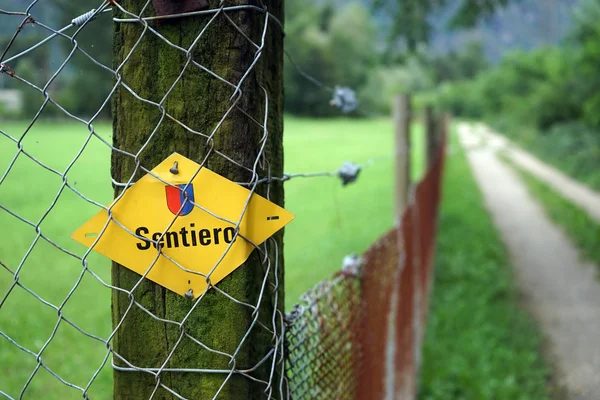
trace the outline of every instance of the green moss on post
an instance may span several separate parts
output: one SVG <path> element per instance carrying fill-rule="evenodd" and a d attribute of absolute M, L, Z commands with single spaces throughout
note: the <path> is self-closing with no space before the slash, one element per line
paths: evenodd
<path fill-rule="evenodd" d="M 273 175 L 280 176 L 283 172 L 282 136 L 283 132 L 283 31 L 273 22 L 269 29 L 262 58 L 243 86 L 244 95 L 238 106 L 257 120 L 263 120 L 265 97 L 260 85 L 267 89 L 269 96 L 269 137 L 266 149 L 266 157 Z M 128 295 L 115 290 L 112 296 L 113 327 L 117 326 L 127 313 L 113 340 L 113 351 L 137 367 L 158 368 L 165 362 L 181 335 L 179 327 L 152 318 L 136 306 L 131 307 Z M 230 106 L 232 88 L 191 65 L 162 105 L 168 113 L 197 132 L 211 133 Z M 148 31 L 120 72 L 125 83 L 144 98 L 158 103 L 177 79 L 186 61 L 185 54 L 171 47 L 156 35 Z M 212 289 L 203 299 L 186 324 L 184 330 L 210 348 L 229 354 L 234 353 L 253 320 L 252 309 L 238 304 Z M 211 24 L 193 52 L 193 59 L 229 81 L 237 83 L 251 64 L 256 50 L 223 15 Z M 114 147 L 132 153 L 138 153 L 161 118 L 158 108 L 139 100 L 121 87 L 114 96 Z M 150 170 L 175 151 L 199 163 L 208 152 L 205 138 L 187 131 L 171 120 L 165 119 L 149 144 L 140 155 L 141 164 Z M 252 167 L 259 151 L 262 129 L 241 111 L 235 109 L 213 138 L 215 147 L 246 167 Z M 145 279 L 134 292 L 135 300 L 157 316 L 166 320 L 181 321 L 192 307 L 192 302 Z M 265 268 L 254 253 L 244 265 L 218 284 L 219 288 L 238 300 L 251 304 L 257 304 Z M 227 374 L 161 373 L 160 382 L 183 397 L 190 399 L 212 399 L 223 383 Z M 230 358 L 206 350 L 185 337 L 177 347 L 166 368 L 231 369 Z M 115 399 L 139 400 L 149 398 L 157 386 L 157 378 L 146 372 L 122 372 L 114 370 Z M 160 34 L 181 47 L 188 48 L 213 15 L 178 19 L 151 24 Z M 236 369 L 247 369 L 257 364 L 273 346 L 272 335 L 256 324 L 236 357 Z M 142 34 L 143 28 L 139 23 L 116 23 L 114 34 L 114 68 L 122 63 Z M 265 385 L 235 374 L 222 389 L 218 399 L 265 399 Z M 270 327 L 274 307 L 283 310 L 283 286 L 282 231 L 275 236 L 280 247 L 278 304 L 274 304 L 275 294 L 270 284 L 260 304 L 259 321 Z M 265 18 L 262 13 L 247 10 L 228 13 L 235 24 L 259 44 Z M 209 157 L 207 167 L 234 181 L 249 181 L 250 173 L 214 154 Z M 118 181 L 127 181 L 135 169 L 135 159 L 113 151 L 111 176 Z M 130 291 L 141 277 L 115 263 L 112 272 L 113 285 Z M 283 21 L 283 0 L 262 0 L 271 13 Z M 121 0 L 118 4 L 138 15 L 147 0 Z M 278 182 L 270 187 L 270 199 L 283 206 L 283 186 Z M 269 381 L 271 362 L 252 373 L 259 380 Z M 168 390 L 158 387 L 153 399 L 176 399 Z M 228 6 L 247 4 L 247 0 L 228 0 Z M 276 382 L 272 395 L 278 399 L 279 388 Z M 210 0 L 211 9 L 219 6 L 219 0 Z M 117 366 L 127 366 L 123 361 L 115 357 Z M 271 283 L 276 279 L 271 268 Z M 257 191 L 264 195 L 266 186 Z"/>

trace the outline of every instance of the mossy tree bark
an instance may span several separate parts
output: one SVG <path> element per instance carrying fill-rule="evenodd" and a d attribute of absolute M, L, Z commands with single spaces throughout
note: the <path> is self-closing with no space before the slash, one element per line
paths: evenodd
<path fill-rule="evenodd" d="M 251 169 L 259 151 L 263 131 L 248 115 L 259 121 L 264 120 L 265 96 L 260 86 L 266 87 L 269 98 L 268 138 L 266 156 L 272 175 L 281 176 L 283 172 L 282 136 L 283 132 L 283 33 L 279 27 L 271 23 L 262 56 L 242 88 L 244 93 L 237 109 L 230 114 L 214 137 L 214 147 Z M 181 334 L 179 327 L 153 318 L 131 302 L 127 294 L 113 289 L 112 302 L 113 326 L 120 324 L 112 342 L 114 351 L 136 367 L 159 368 L 171 353 Z M 194 130 L 203 133 L 211 133 L 229 108 L 233 89 L 191 64 L 163 104 L 168 113 Z M 186 55 L 148 31 L 121 70 L 123 81 L 143 98 L 159 102 L 177 79 L 186 61 Z M 232 355 L 253 321 L 253 310 L 236 303 L 213 289 L 208 292 L 185 325 L 185 331 L 208 347 Z M 193 52 L 193 59 L 230 82 L 237 83 L 252 64 L 256 50 L 222 14 L 209 27 Z M 155 106 L 141 101 L 121 87 L 113 100 L 115 148 L 134 154 L 138 153 L 161 118 L 161 111 Z M 200 162 L 210 150 L 205 138 L 189 132 L 169 119 L 165 119 L 138 159 L 145 168 L 152 169 L 174 151 Z M 145 279 L 133 293 L 135 300 L 158 317 L 172 321 L 181 321 L 194 303 Z M 216 286 L 236 299 L 251 304 L 257 304 L 266 270 L 255 251 L 244 265 Z M 221 373 L 161 373 L 159 382 L 187 399 L 212 399 L 228 376 Z M 205 350 L 188 338 L 183 338 L 165 367 L 230 370 L 230 358 Z M 184 48 L 189 47 L 213 15 L 184 18 L 149 24 L 167 39 Z M 157 378 L 148 372 L 125 372 L 114 370 L 115 399 L 148 399 L 157 386 Z M 272 334 L 256 324 L 235 358 L 235 367 L 240 370 L 254 367 L 273 348 Z M 269 284 L 259 306 L 259 321 L 271 327 L 274 307 L 283 310 L 283 266 L 282 251 L 283 232 L 274 236 L 279 246 L 279 273 L 276 278 L 271 267 L 270 282 L 279 281 L 277 305 L 273 287 Z M 265 385 L 236 374 L 225 384 L 218 398 L 231 399 L 265 399 Z M 116 23 L 114 34 L 114 64 L 119 66 L 142 35 L 143 25 L 136 23 Z M 245 34 L 260 44 L 265 15 L 256 11 L 246 10 L 227 14 Z M 251 176 L 248 171 L 213 153 L 208 159 L 207 167 L 233 181 L 249 181 Z M 127 181 L 135 169 L 135 159 L 114 150 L 112 157 L 112 177 L 118 181 Z M 129 291 L 141 279 L 139 275 L 115 263 L 112 272 L 112 285 Z M 269 11 L 283 22 L 283 0 L 262 0 Z M 147 0 L 121 0 L 118 4 L 138 15 Z M 283 187 L 279 182 L 270 186 L 270 199 L 283 206 Z M 268 381 L 272 362 L 267 362 L 251 374 L 258 379 Z M 173 394 L 159 386 L 153 399 L 176 399 Z M 228 0 L 228 6 L 247 4 L 248 0 Z M 217 8 L 220 0 L 210 0 L 210 8 Z M 276 383 L 272 395 L 278 399 L 279 387 Z M 117 366 L 128 367 L 123 361 L 115 357 Z M 263 185 L 257 192 L 265 196 L 267 190 Z"/>

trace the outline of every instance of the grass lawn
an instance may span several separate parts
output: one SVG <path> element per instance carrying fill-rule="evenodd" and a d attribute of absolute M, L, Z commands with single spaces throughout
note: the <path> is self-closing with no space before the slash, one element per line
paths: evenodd
<path fill-rule="evenodd" d="M 562 227 L 582 252 L 585 257 L 592 261 L 598 266 L 600 266 L 600 224 L 593 219 L 583 210 L 566 199 L 560 194 L 544 183 L 540 181 L 530 173 L 519 167 L 506 158 L 502 159 L 508 163 L 517 171 L 527 186 L 530 192 L 541 204 L 553 221 Z"/>
<path fill-rule="evenodd" d="M 377 162 L 364 170 L 356 184 L 343 188 L 339 180 L 330 178 L 296 179 L 286 183 L 286 208 L 298 216 L 285 232 L 287 309 L 308 289 L 340 268 L 343 257 L 352 252 L 360 253 L 393 224 L 393 130 L 391 120 L 333 120 L 321 121 L 287 118 L 285 139 L 286 173 L 334 171 L 345 161 L 364 163 L 372 159 Z M 0 330 L 31 351 L 38 352 L 50 341 L 42 355 L 43 363 L 60 376 L 81 387 L 86 387 L 95 371 L 100 367 L 107 352 L 103 344 L 85 336 L 63 321 L 54 333 L 58 312 L 19 287 L 11 289 L 12 275 L 0 266 L 0 297 L 10 292 L 0 311 Z M 19 269 L 19 281 L 47 302 L 60 306 L 74 288 L 74 292 L 61 310 L 65 317 L 87 332 L 106 339 L 111 332 L 110 311 L 110 291 L 87 273 L 76 287 L 82 271 L 81 264 L 40 239 Z M 35 225 L 54 201 L 61 184 L 61 178 L 21 155 L 0 187 L 0 204 Z M 62 172 L 87 140 L 87 129 L 82 125 L 39 122 L 21 143 L 25 150 L 48 166 Z M 69 182 L 86 196 L 107 205 L 112 197 L 109 173 L 110 149 L 94 138 L 68 173 Z M 84 255 L 84 248 L 70 239 L 70 233 L 99 210 L 66 189 L 40 226 L 41 232 L 61 246 L 80 255 Z M 17 270 L 36 236 L 36 230 L 0 208 L 0 261 L 13 270 Z M 0 390 L 17 398 L 37 365 L 35 358 L 0 338 Z M 78 392 L 60 383 L 45 370 L 41 368 L 28 386 L 24 398 L 64 399 L 81 397 Z M 108 399 L 112 390 L 111 366 L 107 364 L 89 390 L 91 399 Z M 18 149 L 15 143 L 0 135 L 0 178 Z M 110 262 L 101 256 L 92 253 L 89 258 L 89 268 L 108 283 L 110 279 Z M 422 132 L 417 126 L 413 138 L 416 178 L 422 173 Z M 25 124 L 3 122 L 0 129 L 17 138 L 24 130 Z M 107 140 L 111 140 L 110 124 L 101 124 L 95 128 Z"/>
<path fill-rule="evenodd" d="M 439 229 L 435 284 L 433 292 L 432 305 L 423 353 L 422 375 L 420 385 L 420 399 L 458 400 L 517 399 L 539 400 L 548 398 L 546 385 L 549 371 L 540 357 L 541 338 L 530 318 L 519 308 L 519 297 L 513 286 L 511 269 L 505 249 L 483 204 L 482 197 L 473 179 L 464 154 L 454 140 L 452 156 L 448 156 Z"/>
<path fill-rule="evenodd" d="M 539 335 L 519 308 L 504 250 L 481 203 L 481 199 L 462 153 L 455 153 L 449 160 L 445 188 L 433 305 L 425 348 L 421 394 L 424 399 L 544 399 L 547 368 L 543 366 L 538 351 Z M 353 252 L 360 253 L 393 224 L 393 157 L 392 123 L 388 120 L 334 120 L 322 121 L 288 118 L 286 122 L 286 172 L 312 172 L 337 169 L 345 160 L 363 163 L 373 158 L 378 162 L 363 171 L 357 184 L 343 188 L 339 180 L 330 178 L 296 179 L 286 183 L 286 208 L 298 216 L 286 231 L 286 301 L 288 309 L 304 291 L 339 269 L 343 256 Z M 0 204 L 31 221 L 38 221 L 52 202 L 61 183 L 59 178 L 21 156 L 12 171 L 0 186 Z M 20 282 L 52 304 L 60 305 L 75 285 L 81 272 L 81 264 L 40 240 L 19 271 Z M 73 383 L 85 387 L 102 362 L 107 350 L 103 344 L 86 337 L 65 323 L 61 324 L 42 356 L 44 364 Z M 51 337 L 58 313 L 17 286 L 10 294 L 0 310 L 0 330 L 37 353 Z M 40 123 L 23 141 L 24 149 L 50 166 L 62 171 L 85 141 L 86 128 L 78 125 Z M 64 316 L 89 332 L 105 339 L 110 333 L 110 290 L 86 274 L 62 310 Z M 69 179 L 85 195 L 105 204 L 111 201 L 112 191 L 108 174 L 110 149 L 95 139 L 86 148 L 69 173 Z M 67 190 L 41 225 L 42 232 L 62 246 L 82 255 L 84 248 L 69 239 L 71 232 L 98 210 Z M 17 398 L 36 365 L 36 359 L 0 338 L 0 389 Z M 15 270 L 35 238 L 35 230 L 0 209 L 0 261 Z M 28 387 L 25 398 L 62 399 L 79 398 L 79 393 L 63 385 L 44 370 L 40 370 Z M 109 399 L 112 388 L 111 368 L 108 364 L 91 387 L 90 398 Z M 0 175 L 6 169 L 16 150 L 14 143 L 0 136 Z M 414 176 L 420 176 L 423 143 L 421 129 L 414 129 Z M 110 279 L 109 262 L 101 256 L 90 255 L 90 268 L 105 280 Z M 0 266 L 0 296 L 9 290 L 13 277 Z M 18 136 L 24 125 L 3 123 L 1 129 Z M 105 138 L 110 138 L 110 125 L 97 127 Z"/>
<path fill-rule="evenodd" d="M 376 163 L 362 171 L 357 183 L 343 188 L 339 180 L 330 178 L 310 179 L 299 178 L 286 183 L 286 208 L 298 215 L 286 230 L 285 242 L 286 258 L 286 309 L 290 308 L 299 298 L 302 293 L 319 281 L 329 277 L 341 267 L 342 258 L 351 253 L 361 253 L 383 233 L 392 228 L 394 220 L 393 151 L 392 122 L 387 120 L 366 121 L 344 120 L 320 121 L 288 118 L 285 139 L 286 172 L 312 172 L 338 169 L 345 160 L 363 163 L 373 159 Z M 423 174 L 423 133 L 420 126 L 416 125 L 413 131 L 413 177 L 417 179 Z"/>

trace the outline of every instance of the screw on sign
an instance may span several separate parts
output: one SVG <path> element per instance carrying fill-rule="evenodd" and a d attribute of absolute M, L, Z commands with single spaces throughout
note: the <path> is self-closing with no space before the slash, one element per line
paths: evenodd
<path fill-rule="evenodd" d="M 127 190 L 121 199 L 111 209 L 112 219 L 106 209 L 101 211 L 71 235 L 73 239 L 176 293 L 189 298 L 195 298 L 206 289 L 208 275 L 212 284 L 216 284 L 244 263 L 255 248 L 294 219 L 294 215 L 279 206 L 256 194 L 176 153 L 169 157 Z M 239 234 L 235 228 L 239 221 Z"/>

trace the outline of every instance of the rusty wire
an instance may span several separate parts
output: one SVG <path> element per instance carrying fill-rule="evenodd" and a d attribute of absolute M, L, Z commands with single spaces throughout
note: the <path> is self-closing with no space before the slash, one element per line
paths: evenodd
<path fill-rule="evenodd" d="M 359 332 L 361 296 L 360 283 L 360 275 L 353 272 L 349 273 L 344 270 L 331 279 L 322 281 L 302 296 L 300 300 L 286 316 L 287 331 L 285 340 L 289 398 L 297 400 L 306 399 L 354 399 L 356 395 L 357 374 L 360 356 Z"/>
<path fill-rule="evenodd" d="M 316 285 L 314 289 L 306 293 L 286 316 L 287 331 L 285 339 L 290 398 L 297 400 L 340 399 L 411 399 L 417 396 L 417 376 L 420 363 L 422 342 L 427 318 L 428 300 L 433 278 L 433 262 L 441 179 L 444 159 L 444 140 L 425 177 L 418 185 L 412 186 L 409 192 L 408 205 L 400 217 L 397 226 L 378 240 L 362 257 L 350 256 L 345 258 L 340 272 Z"/>

